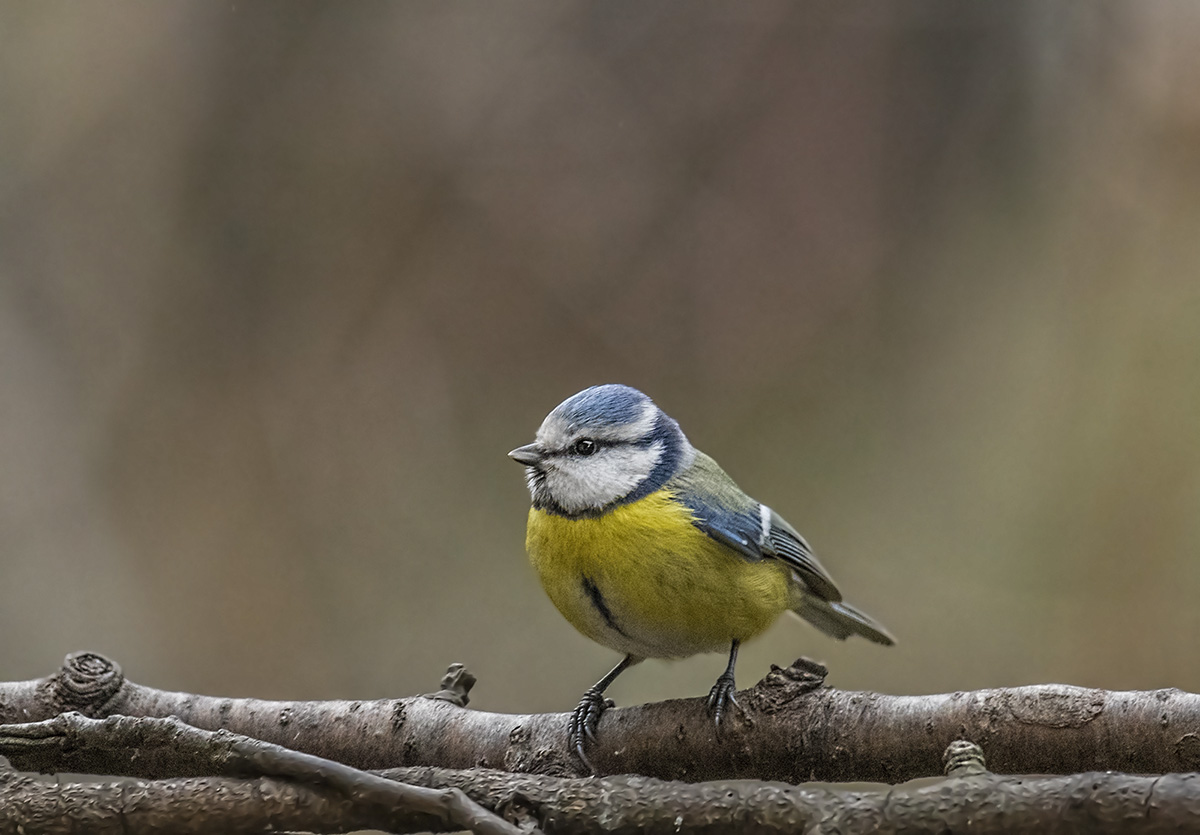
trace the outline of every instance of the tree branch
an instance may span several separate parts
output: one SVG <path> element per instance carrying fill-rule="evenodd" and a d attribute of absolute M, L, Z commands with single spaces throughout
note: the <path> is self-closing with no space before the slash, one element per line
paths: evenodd
<path fill-rule="evenodd" d="M 457 788 L 413 786 L 332 761 L 226 731 L 205 731 L 188 725 L 175 718 L 140 718 L 117 716 L 98 721 L 73 711 L 42 722 L 0 726 L 0 751 L 19 770 L 44 772 L 73 771 L 84 773 L 146 776 L 148 772 L 176 777 L 192 775 L 270 777 L 301 782 L 371 808 L 395 809 L 407 816 L 423 815 L 437 818 L 480 835 L 521 835 L 519 830 L 476 804 Z"/>
<path fill-rule="evenodd" d="M 737 695 L 745 713 L 731 715 L 718 738 L 701 699 L 676 700 L 611 710 L 603 716 L 591 756 L 602 773 L 634 773 L 693 782 L 747 777 L 796 783 L 810 780 L 896 782 L 939 774 L 942 751 L 955 738 L 980 743 L 994 768 L 1005 773 L 1071 773 L 1096 770 L 1159 773 L 1200 770 L 1200 696 L 1173 689 L 1143 692 L 1100 691 L 1057 684 L 924 696 L 895 696 L 824 688 L 824 667 L 802 658 L 787 669 L 776 668 L 754 687 Z M 117 665 L 95 653 L 69 655 L 61 671 L 45 679 L 0 685 L 0 722 L 45 720 L 72 709 L 89 716 L 175 716 L 197 728 L 229 730 L 361 768 L 428 765 L 450 768 L 488 767 L 515 772 L 575 777 L 579 767 L 565 749 L 567 714 L 509 715 L 465 710 L 453 701 L 464 701 L 470 675 L 459 669 L 459 682 L 430 697 L 369 701 L 291 702 L 220 698 L 157 690 L 126 681 Z"/>
<path fill-rule="evenodd" d="M 105 782 L 46 782 L 5 769 L 0 770 L 0 835 L 75 835 L 83 831 L 91 835 L 133 835 L 168 832 L 178 835 L 209 835 L 215 831 L 231 835 L 258 835 L 269 832 L 343 832 L 366 829 L 400 832 L 448 831 L 442 818 L 357 804 L 319 788 L 268 778 L 254 780 L 216 777 L 173 780 Z"/>
<path fill-rule="evenodd" d="M 772 835 L 779 833 L 971 832 L 977 835 L 1018 832 L 1140 835 L 1191 831 L 1200 817 L 1200 774 L 1172 774 L 1152 777 L 1103 772 L 1058 776 L 1003 776 L 984 771 L 872 790 L 849 791 L 808 785 L 795 786 L 746 780 L 693 783 L 668 782 L 634 775 L 593 779 L 567 779 L 479 770 L 472 771 L 408 768 L 383 772 L 415 784 L 455 785 L 489 809 L 516 797 L 547 834 L 616 835 L 623 833 L 728 833 Z"/>
<path fill-rule="evenodd" d="M 0 832 L 70 832 L 77 826 L 90 832 L 199 831 L 255 832 L 281 828 L 339 831 L 370 826 L 399 832 L 444 827 L 447 819 L 471 822 L 475 831 L 499 831 L 486 811 L 456 818 L 439 805 L 430 807 L 435 816 L 414 815 L 410 804 L 391 813 L 387 794 L 363 776 L 408 790 L 423 785 L 432 794 L 454 793 L 528 827 L 539 823 L 546 833 L 738 833 L 911 831 L 1156 833 L 1181 831 L 1200 817 L 1200 775 L 1134 776 L 1100 772 L 1062 777 L 1002 777 L 986 772 L 981 751 L 972 743 L 954 742 L 944 754 L 948 778 L 876 791 L 853 791 L 741 781 L 688 784 L 635 776 L 588 779 L 513 774 L 481 769 L 463 771 L 429 768 L 391 769 L 382 776 L 353 774 L 346 785 L 339 784 L 339 766 L 225 732 L 199 731 L 172 719 L 88 719 L 73 713 L 51 721 L 0 728 L 0 750 L 11 752 L 17 764 L 53 769 L 103 766 L 103 770 L 129 775 L 158 770 L 171 761 L 181 773 L 283 771 L 293 782 L 217 778 L 99 786 L 35 784 L 27 778 L 0 774 Z M 339 787 L 340 807 L 327 788 Z"/>

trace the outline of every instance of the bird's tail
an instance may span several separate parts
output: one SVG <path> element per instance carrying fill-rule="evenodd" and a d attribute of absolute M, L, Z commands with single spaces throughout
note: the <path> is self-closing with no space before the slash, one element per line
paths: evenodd
<path fill-rule="evenodd" d="M 810 594 L 802 594 L 792 611 L 828 635 L 843 640 L 851 635 L 856 634 L 883 645 L 894 645 L 895 639 L 885 627 L 861 611 L 845 602 L 830 602 Z"/>

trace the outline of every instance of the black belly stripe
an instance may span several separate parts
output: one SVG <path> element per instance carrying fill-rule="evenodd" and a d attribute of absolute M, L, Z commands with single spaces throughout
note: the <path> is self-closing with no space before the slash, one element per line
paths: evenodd
<path fill-rule="evenodd" d="M 588 576 L 582 576 L 582 587 L 593 605 L 601 615 L 607 625 L 622 636 L 629 637 L 618 625 L 614 617 L 597 585 Z"/>

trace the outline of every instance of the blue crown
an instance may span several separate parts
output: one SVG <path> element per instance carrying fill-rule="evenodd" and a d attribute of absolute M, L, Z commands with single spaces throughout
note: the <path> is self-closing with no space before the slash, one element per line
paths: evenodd
<path fill-rule="evenodd" d="M 588 388 L 574 395 L 554 409 L 571 427 L 583 429 L 625 425 L 632 422 L 640 417 L 650 398 L 639 390 L 620 384 L 605 384 Z"/>

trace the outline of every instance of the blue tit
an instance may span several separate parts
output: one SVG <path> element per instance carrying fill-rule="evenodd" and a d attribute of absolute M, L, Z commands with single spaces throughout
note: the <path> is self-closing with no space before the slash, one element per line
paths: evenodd
<path fill-rule="evenodd" d="M 704 652 L 729 651 L 729 663 L 709 693 L 708 705 L 718 727 L 729 706 L 736 706 L 734 672 L 739 644 L 762 633 L 786 610 L 794 613 L 838 640 L 857 634 L 879 644 L 891 645 L 894 639 L 882 625 L 842 600 L 842 595 L 803 537 L 772 509 L 745 494 L 713 459 L 693 447 L 678 425 L 645 394 L 628 386 L 612 384 L 587 388 L 559 404 L 543 421 L 533 442 L 509 453 L 525 470 L 532 503 L 528 518 L 526 544 L 529 558 L 550 600 L 581 634 L 624 655 L 624 659 L 584 694 L 569 723 L 569 746 L 593 773 L 585 749 L 607 704 L 602 694 L 622 671 L 646 658 L 681 658 Z"/>

